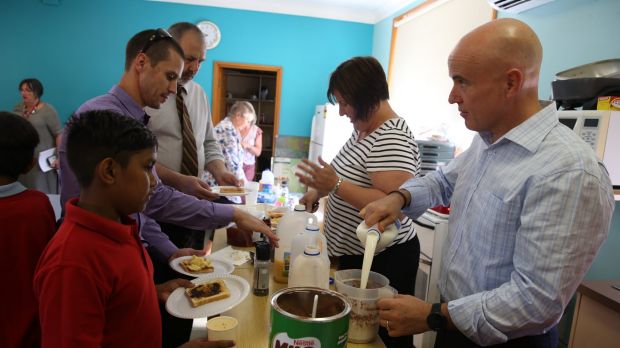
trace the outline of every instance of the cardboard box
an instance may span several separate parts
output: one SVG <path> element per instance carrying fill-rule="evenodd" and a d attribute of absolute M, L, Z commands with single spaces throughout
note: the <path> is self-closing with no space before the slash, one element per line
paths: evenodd
<path fill-rule="evenodd" d="M 598 98 L 597 106 L 597 110 L 605 110 L 620 111 L 620 96 L 606 96 L 602 97 Z"/>

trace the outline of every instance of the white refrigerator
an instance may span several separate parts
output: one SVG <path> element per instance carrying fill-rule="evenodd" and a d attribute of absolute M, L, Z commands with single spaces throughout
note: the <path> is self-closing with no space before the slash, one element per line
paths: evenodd
<path fill-rule="evenodd" d="M 312 122 L 311 136 L 309 150 L 309 160 L 318 163 L 318 157 L 321 156 L 328 164 L 336 156 L 342 147 L 350 137 L 353 131 L 353 126 L 348 117 L 339 115 L 338 106 L 329 103 L 316 106 Z"/>

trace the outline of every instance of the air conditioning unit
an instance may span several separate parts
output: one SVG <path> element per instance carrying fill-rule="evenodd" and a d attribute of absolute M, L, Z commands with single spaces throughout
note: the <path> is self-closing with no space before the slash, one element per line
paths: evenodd
<path fill-rule="evenodd" d="M 499 11 L 503 11 L 511 13 L 520 13 L 545 4 L 555 0 L 488 0 L 489 4 L 493 7 Z"/>

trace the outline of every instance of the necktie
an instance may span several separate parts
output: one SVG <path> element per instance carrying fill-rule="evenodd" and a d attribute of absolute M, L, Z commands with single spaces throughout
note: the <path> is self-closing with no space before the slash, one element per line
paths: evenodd
<path fill-rule="evenodd" d="M 142 121 L 145 126 L 147 126 L 150 119 L 150 115 L 148 115 L 145 111 L 144 117 L 143 115 L 143 119 Z"/>
<path fill-rule="evenodd" d="M 182 149 L 181 174 L 196 176 L 198 175 L 198 171 L 197 148 L 195 139 L 187 108 L 185 104 L 183 95 L 186 93 L 184 87 L 178 85 L 176 97 L 176 104 L 182 132 Z"/>

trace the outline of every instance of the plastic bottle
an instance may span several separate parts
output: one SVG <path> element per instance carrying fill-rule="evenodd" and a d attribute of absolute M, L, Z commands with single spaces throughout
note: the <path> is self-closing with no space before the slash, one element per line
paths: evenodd
<path fill-rule="evenodd" d="M 291 273 L 288 284 L 289 287 L 304 287 L 308 286 L 329 289 L 329 266 L 321 256 L 320 250 L 315 246 L 307 246 L 305 249 L 303 254 L 297 257 L 291 268 Z"/>
<path fill-rule="evenodd" d="M 286 177 L 282 180 L 281 185 L 281 189 L 280 193 L 278 197 L 278 200 L 279 204 L 281 201 L 282 206 L 286 206 L 288 205 L 289 191 L 288 184 L 288 180 Z"/>
<path fill-rule="evenodd" d="M 372 233 L 377 234 L 379 238 L 376 245 L 375 254 L 380 252 L 384 250 L 395 238 L 397 236 L 401 226 L 400 221 L 396 219 L 395 223 L 386 226 L 383 233 L 380 232 L 376 224 L 370 227 L 368 227 L 364 221 L 357 227 L 356 232 L 358 238 L 364 247 L 366 244 L 366 240 L 367 234 Z"/>
<path fill-rule="evenodd" d="M 259 296 L 264 296 L 268 295 L 269 291 L 269 279 L 270 257 L 270 244 L 266 242 L 260 241 L 256 243 L 256 249 L 254 265 L 253 282 L 253 294 Z"/>
<path fill-rule="evenodd" d="M 314 224 L 308 224 L 304 230 L 299 232 L 293 239 L 292 241 L 290 257 L 290 263 L 292 264 L 298 256 L 302 254 L 307 246 L 312 245 L 317 246 L 321 253 L 321 257 L 330 265 L 327 249 L 327 241 L 325 236 L 320 231 L 318 225 Z"/>
<path fill-rule="evenodd" d="M 276 183 L 274 187 L 273 192 L 275 199 L 274 205 L 277 207 L 282 207 L 283 205 L 283 201 L 279 198 L 281 198 L 281 194 L 282 190 L 281 184 L 278 179 L 277 181 L 276 179 Z"/>
<path fill-rule="evenodd" d="M 274 260 L 274 266 L 273 277 L 276 282 L 283 283 L 288 283 L 288 274 L 290 267 L 290 256 L 292 241 L 296 234 L 305 229 L 309 219 L 317 220 L 314 215 L 305 211 L 305 205 L 297 205 L 294 210 L 286 213 L 279 221 L 276 233 L 279 238 L 278 242 L 279 246 L 275 249 Z"/>
<path fill-rule="evenodd" d="M 271 204 L 275 203 L 274 187 L 274 183 L 275 179 L 273 173 L 268 169 L 266 169 L 262 172 L 261 179 L 259 182 L 259 190 L 257 198 L 257 203 L 267 203 Z"/>
<path fill-rule="evenodd" d="M 275 180 L 275 178 L 273 174 L 269 169 L 265 169 L 262 173 L 261 178 L 259 182 L 259 187 L 260 185 L 259 191 L 264 192 L 271 192 L 273 188 Z"/>

